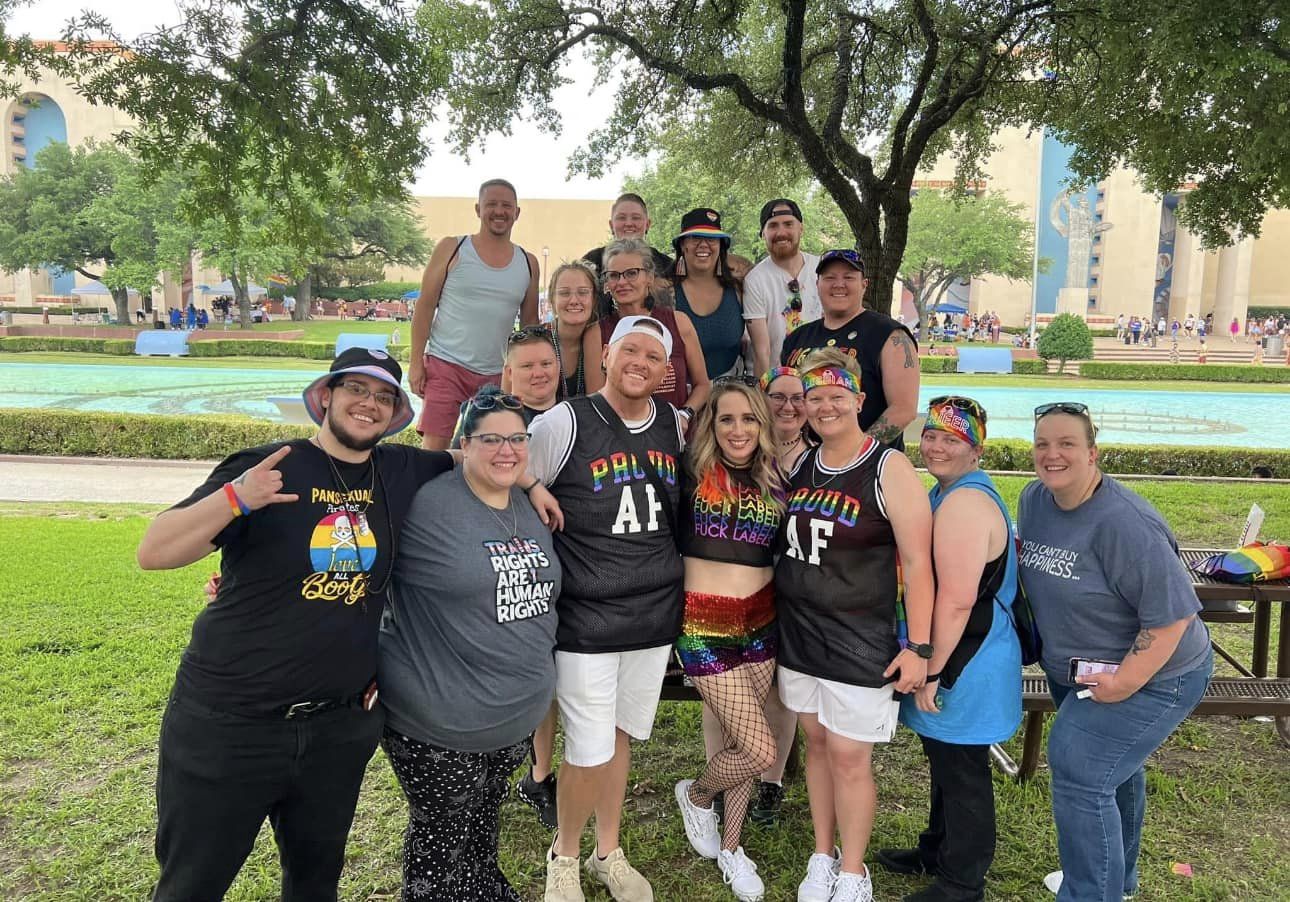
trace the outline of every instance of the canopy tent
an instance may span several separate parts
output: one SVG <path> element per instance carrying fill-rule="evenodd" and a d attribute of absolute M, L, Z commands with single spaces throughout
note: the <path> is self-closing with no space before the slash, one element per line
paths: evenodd
<path fill-rule="evenodd" d="M 235 290 L 230 280 L 227 279 L 214 286 L 206 286 L 200 285 L 196 289 L 205 294 L 216 295 L 226 295 L 231 296 L 235 294 Z M 249 296 L 263 295 L 267 293 L 266 289 L 253 283 L 247 283 L 245 287 L 248 295 Z"/>
<path fill-rule="evenodd" d="M 935 313 L 963 314 L 968 312 L 967 307 L 952 301 L 945 301 L 933 308 Z"/>
<path fill-rule="evenodd" d="M 112 291 L 99 281 L 95 280 L 85 285 L 71 289 L 70 294 L 80 296 L 110 296 Z M 138 295 L 138 291 L 132 288 L 127 291 L 131 295 Z"/>
<path fill-rule="evenodd" d="M 419 289 L 415 289 L 409 291 L 402 295 L 402 300 L 419 300 Z"/>

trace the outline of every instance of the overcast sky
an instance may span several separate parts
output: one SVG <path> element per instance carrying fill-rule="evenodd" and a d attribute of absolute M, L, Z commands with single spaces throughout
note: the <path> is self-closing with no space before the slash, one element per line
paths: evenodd
<path fill-rule="evenodd" d="M 516 126 L 512 137 L 490 136 L 486 150 L 472 150 L 470 164 L 448 150 L 441 140 L 447 129 L 439 124 L 426 133 L 431 153 L 413 181 L 412 190 L 416 195 L 457 196 L 473 194 L 473 185 L 487 178 L 503 177 L 515 182 L 521 198 L 558 198 L 609 199 L 618 194 L 624 176 L 640 170 L 640 162 L 628 161 L 600 181 L 580 177 L 566 182 L 567 159 L 578 144 L 576 136 L 588 134 L 612 107 L 612 93 L 605 89 L 593 92 L 591 67 L 580 65 L 571 70 L 577 80 L 557 96 L 556 106 L 563 116 L 564 136 L 557 140 L 524 123 Z M 141 3 L 131 0 L 37 0 L 15 10 L 7 25 L 13 34 L 27 33 L 36 38 L 57 38 L 67 20 L 86 9 L 102 13 L 125 38 L 130 39 L 157 26 L 176 23 L 180 16 L 170 0 Z"/>

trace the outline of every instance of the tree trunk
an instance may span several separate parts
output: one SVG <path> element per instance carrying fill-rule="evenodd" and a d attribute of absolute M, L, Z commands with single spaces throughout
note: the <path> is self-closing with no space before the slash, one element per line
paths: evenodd
<path fill-rule="evenodd" d="M 250 299 L 244 282 L 234 269 L 230 274 L 230 281 L 233 286 L 239 313 L 239 329 L 251 329 L 253 325 L 251 316 Z"/>
<path fill-rule="evenodd" d="M 312 307 L 313 295 L 313 273 L 310 268 L 298 284 L 296 291 L 296 306 L 292 317 L 294 321 L 304 321 L 308 319 Z"/>
<path fill-rule="evenodd" d="M 130 323 L 129 300 L 129 288 L 111 288 L 111 294 L 115 303 L 116 312 L 115 317 L 116 324 L 121 325 L 126 325 Z"/>

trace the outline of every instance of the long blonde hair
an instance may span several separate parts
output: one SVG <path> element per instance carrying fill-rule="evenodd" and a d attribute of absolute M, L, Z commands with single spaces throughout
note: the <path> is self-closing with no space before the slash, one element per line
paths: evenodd
<path fill-rule="evenodd" d="M 759 425 L 757 446 L 750 462 L 750 477 L 766 503 L 784 510 L 786 483 L 777 463 L 770 413 L 764 397 L 754 388 L 736 380 L 715 382 L 710 397 L 698 413 L 686 459 L 686 465 L 699 493 L 731 501 L 738 496 L 738 488 L 731 479 L 716 439 L 715 428 L 719 400 L 724 394 L 737 393 L 745 398 Z"/>

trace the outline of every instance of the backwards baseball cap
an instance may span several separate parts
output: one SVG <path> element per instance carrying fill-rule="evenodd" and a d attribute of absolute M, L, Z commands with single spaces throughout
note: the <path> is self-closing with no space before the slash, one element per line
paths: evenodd
<path fill-rule="evenodd" d="M 827 251 L 822 255 L 816 268 L 816 275 L 820 274 L 828 265 L 836 261 L 843 262 L 863 275 L 867 274 L 865 264 L 857 251 L 849 249 L 834 249 Z"/>
<path fill-rule="evenodd" d="M 631 334 L 639 334 L 648 336 L 660 342 L 664 348 L 665 356 L 670 358 L 673 348 L 673 342 L 671 333 L 663 323 L 652 317 L 644 315 L 626 316 L 619 320 L 607 344 L 612 345 Z"/>
<path fill-rule="evenodd" d="M 790 215 L 802 223 L 803 217 L 799 205 L 791 199 L 783 198 L 777 198 L 766 203 L 762 208 L 760 214 L 760 228 L 763 229 L 768 221 L 775 216 Z"/>
<path fill-rule="evenodd" d="M 675 250 L 679 255 L 681 241 L 688 237 L 717 239 L 728 249 L 731 242 L 731 236 L 722 230 L 720 215 L 718 211 L 708 208 L 695 208 L 682 216 L 681 233 L 675 237 L 672 243 Z"/>
<path fill-rule="evenodd" d="M 323 394 L 339 376 L 352 373 L 368 376 L 384 382 L 394 388 L 398 396 L 389 426 L 382 436 L 387 437 L 403 430 L 412 422 L 414 415 L 410 398 L 401 385 L 402 373 L 400 365 L 383 350 L 369 348 L 353 347 L 334 357 L 328 373 L 314 380 L 303 392 L 303 398 L 308 414 L 315 424 L 321 425 L 325 415 Z"/>

